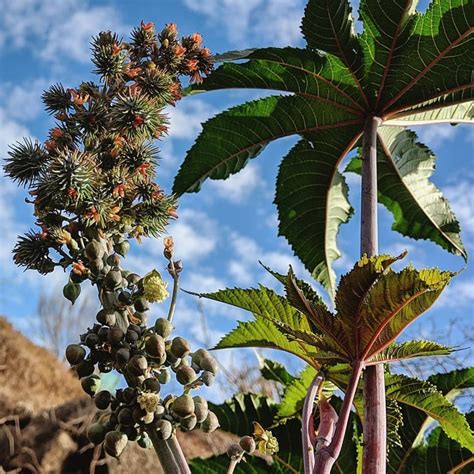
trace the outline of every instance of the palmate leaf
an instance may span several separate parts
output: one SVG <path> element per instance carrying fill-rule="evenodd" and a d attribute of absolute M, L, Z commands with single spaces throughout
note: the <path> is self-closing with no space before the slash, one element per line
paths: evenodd
<path fill-rule="evenodd" d="M 300 141 L 282 161 L 277 178 L 275 202 L 278 208 L 279 224 L 279 234 L 285 236 L 295 252 L 315 279 L 325 286 L 331 296 L 334 297 L 336 281 L 336 276 L 331 264 L 341 256 L 336 240 L 340 225 L 348 221 L 353 211 L 348 201 L 348 189 L 344 178 L 337 170 L 337 164 L 352 147 L 357 139 L 358 128 L 347 127 L 336 130 L 323 130 Z M 317 241 L 320 245 L 314 246 Z"/>
<path fill-rule="evenodd" d="M 288 385 L 296 379 L 292 376 L 281 363 L 268 359 L 262 359 L 260 363 L 260 370 L 262 377 L 268 380 L 274 381 L 278 382 L 284 386 Z"/>
<path fill-rule="evenodd" d="M 394 223 L 392 229 L 398 231 L 403 235 L 418 239 L 428 239 L 439 245 L 450 252 L 468 258 L 460 237 L 460 226 L 447 201 L 433 183 L 428 180 L 434 171 L 436 158 L 429 148 L 417 141 L 417 137 L 414 132 L 396 127 L 382 127 L 379 131 L 378 156 L 377 160 L 378 174 L 378 199 L 394 215 Z M 346 170 L 360 174 L 362 163 L 360 157 L 356 157 L 351 161 Z"/>
<path fill-rule="evenodd" d="M 180 195 L 186 192 L 197 192 L 206 178 L 217 179 L 224 179 L 241 170 L 247 163 L 249 159 L 256 157 L 267 143 L 278 138 L 315 131 L 319 129 L 332 128 L 343 125 L 358 124 L 362 128 L 363 123 L 360 117 L 336 108 L 329 104 L 319 100 L 300 96 L 272 96 L 229 109 L 204 123 L 202 132 L 188 154 L 192 159 L 187 159 L 178 172 L 173 187 L 174 193 Z"/>
<path fill-rule="evenodd" d="M 432 418 L 408 404 L 401 404 L 403 424 L 400 428 L 400 436 L 401 446 L 395 446 L 390 451 L 386 470 L 390 474 L 400 474 L 408 472 L 419 474 L 444 474 L 471 457 L 469 449 L 463 448 L 456 442 L 439 433 L 441 428 L 435 429 L 438 433 L 436 441 L 438 441 L 437 446 L 433 445 L 434 438 L 428 443 L 424 441 L 425 434 L 430 427 Z M 448 400 L 464 389 L 474 387 L 474 367 L 431 376 L 427 381 L 435 386 Z M 469 414 L 472 428 L 473 415 Z M 428 449 L 428 444 L 434 449 Z"/>

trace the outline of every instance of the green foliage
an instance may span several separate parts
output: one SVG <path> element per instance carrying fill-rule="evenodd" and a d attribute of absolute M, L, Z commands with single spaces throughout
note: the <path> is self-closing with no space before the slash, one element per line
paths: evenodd
<path fill-rule="evenodd" d="M 378 157 L 377 164 L 379 201 L 387 207 L 394 217 L 393 229 L 409 237 L 420 239 L 429 239 L 452 253 L 461 255 L 466 259 L 467 255 L 460 238 L 460 226 L 447 201 L 433 183 L 428 180 L 434 171 L 436 157 L 430 149 L 417 141 L 417 137 L 414 132 L 397 127 L 387 126 L 380 129 L 378 143 Z M 361 174 L 362 163 L 359 152 L 359 157 L 353 158 L 346 170 Z"/>
<path fill-rule="evenodd" d="M 263 359 L 261 363 L 261 367 L 260 369 L 262 377 L 266 379 L 278 382 L 284 386 L 288 385 L 295 379 L 286 369 L 283 365 L 278 362 L 268 359 Z"/>
<path fill-rule="evenodd" d="M 239 171 L 271 141 L 289 135 L 298 135 L 302 139 L 281 163 L 275 201 L 279 212 L 280 230 L 310 273 L 334 295 L 335 275 L 331 265 L 340 253 L 335 243 L 339 226 L 351 217 L 345 184 L 338 177 L 337 166 L 354 147 L 358 147 L 366 119 L 376 115 L 383 119 L 379 136 L 385 168 L 381 176 L 380 198 L 395 215 L 394 229 L 409 237 L 429 239 L 451 252 L 467 257 L 460 239 L 459 225 L 446 201 L 428 180 L 434 159 L 425 147 L 402 139 L 413 136 L 410 131 L 395 141 L 389 125 L 449 122 L 472 122 L 473 112 L 471 74 L 473 63 L 469 47 L 474 20 L 467 0 L 440 0 L 432 3 L 425 13 L 415 12 L 416 2 L 385 1 L 362 0 L 359 12 L 365 30 L 356 35 L 348 1 L 328 2 L 309 0 L 302 23 L 307 48 L 269 48 L 230 52 L 221 56 L 222 65 L 192 92 L 200 92 L 231 88 L 275 90 L 293 94 L 285 97 L 275 95 L 227 110 L 204 124 L 203 131 L 189 152 L 175 180 L 174 191 L 178 194 L 198 191 L 205 179 L 224 179 Z M 435 191 L 436 200 L 429 199 Z"/>

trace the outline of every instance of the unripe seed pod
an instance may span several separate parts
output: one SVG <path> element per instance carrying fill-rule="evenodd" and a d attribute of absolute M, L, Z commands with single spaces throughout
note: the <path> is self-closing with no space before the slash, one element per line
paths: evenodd
<path fill-rule="evenodd" d="M 102 324 L 108 326 L 114 326 L 116 322 L 116 315 L 114 310 L 112 309 L 102 309 L 97 313 L 96 317 L 97 321 Z"/>
<path fill-rule="evenodd" d="M 194 401 L 190 395 L 185 394 L 175 399 L 172 404 L 172 410 L 178 417 L 184 418 L 194 413 Z"/>
<path fill-rule="evenodd" d="M 207 357 L 203 357 L 200 362 L 199 364 L 201 368 L 205 371 L 211 372 L 213 375 L 217 375 L 218 369 L 218 364 L 216 360 L 211 356 Z"/>
<path fill-rule="evenodd" d="M 122 394 L 124 402 L 128 404 L 130 404 L 136 400 L 136 391 L 134 388 L 130 387 L 126 387 L 123 391 L 123 394 Z"/>
<path fill-rule="evenodd" d="M 166 384 L 170 382 L 171 380 L 171 375 L 168 369 L 164 368 L 162 369 L 161 369 L 159 374 L 158 377 L 158 381 L 162 384 Z"/>
<path fill-rule="evenodd" d="M 196 427 L 197 423 L 197 418 L 195 414 L 193 414 L 189 416 L 181 419 L 180 422 L 181 429 L 185 431 L 190 431 L 194 429 Z"/>
<path fill-rule="evenodd" d="M 120 256 L 116 254 L 112 254 L 108 256 L 106 260 L 107 264 L 111 266 L 112 267 L 118 267 L 120 264 Z"/>
<path fill-rule="evenodd" d="M 128 329 L 126 335 L 126 341 L 132 344 L 134 344 L 138 341 L 139 337 L 139 334 L 136 332 L 132 330 Z"/>
<path fill-rule="evenodd" d="M 130 350 L 126 348 L 121 348 L 116 352 L 115 356 L 115 360 L 118 365 L 122 365 L 126 364 L 129 361 L 130 357 Z"/>
<path fill-rule="evenodd" d="M 227 456 L 231 459 L 237 459 L 242 455 L 243 451 L 243 450 L 239 444 L 238 444 L 235 443 L 230 445 L 227 451 Z"/>
<path fill-rule="evenodd" d="M 128 291 L 124 290 L 120 292 L 118 296 L 118 301 L 123 304 L 128 305 L 131 303 L 131 293 Z"/>
<path fill-rule="evenodd" d="M 192 354 L 191 353 L 192 362 L 200 366 L 201 359 L 205 357 L 212 357 L 208 350 L 203 349 L 199 349 Z"/>
<path fill-rule="evenodd" d="M 239 443 L 241 448 L 246 452 L 250 454 L 251 454 L 255 451 L 256 447 L 256 443 L 253 437 L 249 436 L 244 436 L 240 439 Z"/>
<path fill-rule="evenodd" d="M 166 319 L 164 318 L 160 318 L 156 320 L 154 328 L 156 333 L 165 339 L 167 338 L 171 335 L 173 328 L 172 324 Z"/>
<path fill-rule="evenodd" d="M 196 373 L 195 372 L 191 367 L 185 366 L 180 366 L 176 372 L 176 378 L 179 383 L 183 385 L 186 385 L 195 381 L 197 377 Z"/>
<path fill-rule="evenodd" d="M 210 433 L 214 431 L 220 426 L 219 423 L 217 416 L 211 411 L 209 411 L 208 414 L 207 418 L 201 424 L 201 430 L 206 433 Z"/>
<path fill-rule="evenodd" d="M 106 435 L 107 431 L 106 427 L 100 423 L 95 423 L 91 425 L 90 425 L 87 430 L 87 437 L 89 441 L 95 445 L 97 445 L 103 442 Z"/>
<path fill-rule="evenodd" d="M 105 266 L 103 261 L 100 257 L 99 259 L 95 259 L 90 262 L 89 264 L 90 270 L 91 270 L 93 274 L 97 275 L 103 270 Z"/>
<path fill-rule="evenodd" d="M 124 332 L 120 327 L 115 326 L 110 328 L 108 338 L 108 342 L 112 345 L 116 345 L 120 343 L 124 337 L 125 333 Z"/>
<path fill-rule="evenodd" d="M 140 276 L 135 273 L 129 273 L 126 278 L 129 284 L 130 285 L 135 286 L 141 278 Z"/>
<path fill-rule="evenodd" d="M 107 409 L 111 403 L 112 397 L 110 392 L 106 390 L 101 390 L 95 395 L 94 400 L 95 404 L 98 409 L 103 410 Z"/>
<path fill-rule="evenodd" d="M 151 357 L 161 358 L 166 352 L 164 339 L 158 334 L 153 334 L 145 341 L 145 350 Z"/>
<path fill-rule="evenodd" d="M 170 350 L 173 355 L 178 358 L 182 358 L 183 357 L 190 353 L 190 346 L 187 340 L 183 338 L 178 336 L 179 337 L 175 337 L 172 341 Z"/>
<path fill-rule="evenodd" d="M 135 406 L 132 411 L 132 415 L 134 420 L 136 423 L 140 423 L 146 415 L 147 414 L 146 410 L 143 409 L 139 406 Z"/>
<path fill-rule="evenodd" d="M 127 366 L 129 372 L 133 375 L 140 376 L 140 375 L 144 375 L 148 367 L 148 365 L 147 361 L 145 357 L 140 355 L 134 355 L 130 360 Z"/>
<path fill-rule="evenodd" d="M 68 362 L 72 365 L 76 365 L 83 361 L 85 357 L 86 353 L 86 350 L 81 346 L 77 344 L 72 344 L 67 346 L 66 351 L 66 358 Z"/>
<path fill-rule="evenodd" d="M 164 440 L 171 438 L 173 431 L 173 427 L 171 423 L 168 421 L 163 419 L 158 421 L 157 426 L 157 433 L 160 438 Z"/>
<path fill-rule="evenodd" d="M 137 429 L 133 426 L 129 426 L 125 427 L 121 427 L 121 431 L 126 435 L 129 441 L 136 441 L 138 438 L 139 434 Z"/>
<path fill-rule="evenodd" d="M 215 377 L 211 372 L 205 371 L 201 374 L 201 377 L 200 377 L 202 381 L 206 386 L 210 386 L 214 383 Z"/>
<path fill-rule="evenodd" d="M 142 433 L 141 437 L 137 439 L 137 444 L 144 449 L 150 449 L 153 445 L 151 440 L 146 433 Z"/>
<path fill-rule="evenodd" d="M 118 302 L 116 293 L 113 291 L 104 291 L 102 294 L 100 299 L 102 304 L 105 309 L 114 309 Z"/>
<path fill-rule="evenodd" d="M 109 431 L 105 436 L 104 445 L 104 449 L 106 453 L 116 458 L 118 458 L 123 451 L 127 444 L 128 440 L 127 436 L 123 433 L 119 431 Z"/>
<path fill-rule="evenodd" d="M 90 376 L 82 378 L 81 381 L 81 385 L 84 391 L 92 397 L 100 390 L 101 382 L 101 380 L 99 376 L 95 375 L 90 375 Z"/>
<path fill-rule="evenodd" d="M 209 412 L 207 400 L 200 396 L 194 396 L 193 399 L 195 404 L 195 408 L 194 412 L 197 418 L 197 422 L 200 423 L 204 422 L 204 421 L 207 417 Z"/>
<path fill-rule="evenodd" d="M 104 342 L 108 340 L 109 328 L 105 326 L 102 326 L 99 331 L 98 334 L 100 341 Z"/>
<path fill-rule="evenodd" d="M 126 240 L 114 245 L 114 249 L 119 255 L 124 256 L 128 253 L 130 247 L 130 243 Z"/>
<path fill-rule="evenodd" d="M 136 332 L 139 335 L 143 334 L 142 333 L 142 327 L 136 324 L 131 324 L 128 326 L 128 330 Z"/>
<path fill-rule="evenodd" d="M 79 378 L 87 377 L 87 376 L 91 375 L 94 371 L 94 365 L 91 361 L 87 360 L 83 360 L 83 361 L 76 365 L 75 366 L 74 368 Z"/>
<path fill-rule="evenodd" d="M 135 310 L 139 312 L 143 312 L 148 311 L 150 307 L 148 301 L 144 298 L 139 298 L 134 301 L 134 306 Z"/>
<path fill-rule="evenodd" d="M 85 340 L 85 344 L 90 348 L 94 348 L 99 342 L 99 338 L 97 334 L 92 333 L 88 335 Z"/>
<path fill-rule="evenodd" d="M 126 407 L 121 409 L 118 415 L 118 420 L 121 425 L 126 426 L 132 426 L 135 422 L 132 415 L 132 411 L 128 408 L 127 409 Z"/>
<path fill-rule="evenodd" d="M 104 281 L 106 288 L 110 290 L 114 290 L 120 287 L 122 283 L 122 276 L 120 270 L 112 269 L 107 274 Z"/>
<path fill-rule="evenodd" d="M 81 290 L 81 286 L 77 283 L 72 282 L 68 282 L 63 288 L 63 296 L 71 302 L 73 305 L 75 301 L 76 301 L 80 294 Z"/>
<path fill-rule="evenodd" d="M 151 377 L 144 380 L 142 385 L 145 390 L 157 393 L 160 391 L 160 385 L 159 381 L 155 378 Z"/>
<path fill-rule="evenodd" d="M 104 254 L 104 249 L 100 242 L 96 240 L 93 240 L 87 244 L 84 252 L 86 257 L 90 260 L 95 260 L 101 258 Z"/>

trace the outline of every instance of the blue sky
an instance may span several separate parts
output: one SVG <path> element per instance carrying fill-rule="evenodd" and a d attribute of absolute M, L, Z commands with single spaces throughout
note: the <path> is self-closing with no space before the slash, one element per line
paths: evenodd
<path fill-rule="evenodd" d="M 305 6 L 303 0 L 159 0 L 155 1 L 17 0 L 0 0 L 2 15 L 0 22 L 0 82 L 0 156 L 5 157 L 9 145 L 25 136 L 43 139 L 54 121 L 42 110 L 41 91 L 53 83 L 61 82 L 68 88 L 93 77 L 88 48 L 90 37 L 102 30 L 111 29 L 127 37 L 130 30 L 142 20 L 155 22 L 158 29 L 167 22 L 176 22 L 181 35 L 201 31 L 207 46 L 214 52 L 268 45 L 303 45 L 298 26 Z M 285 272 L 291 263 L 300 275 L 310 278 L 294 257 L 285 239 L 277 236 L 276 210 L 273 204 L 274 185 L 278 164 L 296 139 L 285 139 L 271 145 L 241 173 L 224 182 L 206 182 L 199 194 L 187 195 L 180 200 L 179 220 L 168 229 L 175 239 L 177 255 L 184 259 L 183 288 L 195 291 L 211 291 L 228 286 L 254 286 L 261 282 L 274 285 L 258 264 L 259 259 L 276 270 Z M 60 291 L 67 277 L 60 272 L 44 277 L 15 268 L 10 256 L 17 235 L 26 231 L 33 225 L 31 209 L 24 201 L 26 194 L 0 175 L 0 314 L 6 314 L 14 325 L 36 339 L 35 314 L 38 295 L 46 291 Z M 474 253 L 473 130 L 466 126 L 436 125 L 418 130 L 421 140 L 430 146 L 439 158 L 434 180 L 449 199 L 462 225 L 464 243 L 470 253 Z M 171 122 L 170 135 L 160 143 L 162 161 L 158 175 L 159 184 L 169 190 L 174 176 L 188 149 L 199 132 L 202 121 L 231 105 L 257 97 L 259 92 L 226 91 L 186 98 L 169 111 Z M 432 337 L 435 329 L 446 339 L 446 329 L 454 321 L 454 333 L 449 338 L 451 343 L 462 343 L 473 333 L 474 273 L 470 264 L 455 280 L 433 309 L 409 330 L 410 337 Z M 391 217 L 382 207 L 380 213 L 380 252 L 394 253 L 408 249 L 408 260 L 419 266 L 438 266 L 444 269 L 459 270 L 464 267 L 463 259 L 448 254 L 434 244 L 410 240 L 390 231 Z M 348 270 L 358 254 L 359 179 L 350 177 L 351 201 L 357 212 L 350 223 L 342 227 L 339 240 L 343 256 L 335 265 L 339 274 Z M 215 342 L 246 315 L 234 309 L 205 301 L 204 306 L 211 342 Z M 149 240 L 139 245 L 135 243 L 127 266 L 143 273 L 155 267 L 161 271 L 164 265 L 161 241 Z M 197 344 L 203 342 L 196 299 L 182 293 L 175 321 L 181 331 Z M 218 356 L 224 361 L 238 360 L 239 355 L 226 351 Z M 157 307 L 153 315 L 162 315 L 166 309 Z"/>

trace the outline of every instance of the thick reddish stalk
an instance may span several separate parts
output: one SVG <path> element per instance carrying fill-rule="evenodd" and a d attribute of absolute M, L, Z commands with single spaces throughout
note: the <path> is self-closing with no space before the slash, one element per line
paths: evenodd
<path fill-rule="evenodd" d="M 344 437 L 346 431 L 351 409 L 363 367 L 363 365 L 360 361 L 356 361 L 353 366 L 351 376 L 348 387 L 346 391 L 333 438 L 328 447 L 322 447 L 316 454 L 315 466 L 313 474 L 330 474 L 331 470 L 339 455 L 342 448 Z"/>
<path fill-rule="evenodd" d="M 386 407 L 383 363 L 366 368 L 364 376 L 364 423 L 363 470 L 364 474 L 385 474 L 386 470 Z M 378 251 L 377 206 L 377 129 L 382 120 L 377 117 L 371 117 L 367 119 L 363 137 L 363 156 L 361 202 L 361 254 L 376 255 Z"/>

